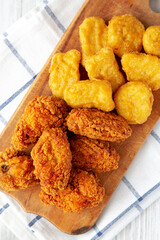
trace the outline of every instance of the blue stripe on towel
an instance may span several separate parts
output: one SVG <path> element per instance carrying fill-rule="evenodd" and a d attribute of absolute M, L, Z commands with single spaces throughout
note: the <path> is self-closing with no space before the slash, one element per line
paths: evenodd
<path fill-rule="evenodd" d="M 160 187 L 160 183 L 159 181 L 156 185 L 149 190 L 141 197 L 127 208 L 122 212 L 114 219 L 102 229 L 93 237 L 92 236 L 91 240 L 97 240 L 99 237 L 100 236 L 115 223 L 122 217 L 127 213 L 134 207 L 136 207 L 139 202 L 140 202 L 153 192 L 159 187 Z"/>
<path fill-rule="evenodd" d="M 0 114 L 0 120 L 4 125 L 4 127 L 7 123 L 6 119 Z"/>
<path fill-rule="evenodd" d="M 151 134 L 155 139 L 159 144 L 160 142 L 160 137 L 158 136 L 154 130 L 153 131 L 152 129 Z"/>
<path fill-rule="evenodd" d="M 93 228 L 96 232 L 97 233 L 101 232 L 100 231 L 96 224 L 93 226 Z"/>
<path fill-rule="evenodd" d="M 140 196 L 139 194 L 132 185 L 127 179 L 125 176 L 122 178 L 122 180 L 128 188 L 133 194 L 137 199 L 141 197 Z"/>
<path fill-rule="evenodd" d="M 33 80 L 35 79 L 37 75 L 34 76 L 34 77 L 25 84 L 18 90 L 10 97 L 4 102 L 0 105 L 0 111 L 5 107 L 12 101 L 21 93 L 28 87 L 32 84 Z"/>
<path fill-rule="evenodd" d="M 0 207 L 0 213 L 1 215 L 4 211 L 6 209 L 10 206 L 9 205 L 7 202 L 1 209 Z"/>
<path fill-rule="evenodd" d="M 66 30 L 65 28 L 61 23 L 53 12 L 47 4 L 44 8 L 49 15 L 54 21 L 60 30 L 64 33 Z"/>
<path fill-rule="evenodd" d="M 8 33 L 7 32 L 3 32 L 4 37 L 7 37 L 8 35 Z"/>
<path fill-rule="evenodd" d="M 45 4 L 48 4 L 48 0 L 43 0 L 44 5 Z"/>
<path fill-rule="evenodd" d="M 123 182 L 133 194 L 138 200 L 141 196 L 139 194 L 132 185 L 127 179 L 124 175 L 124 177 L 122 179 Z M 142 212 L 144 210 L 140 207 L 142 206 L 139 206 L 138 203 L 136 207 L 139 212 Z"/>
<path fill-rule="evenodd" d="M 24 59 L 18 52 L 15 48 L 7 38 L 5 38 L 4 41 L 5 43 L 11 51 L 19 61 L 21 63 L 31 76 L 35 76 L 35 73 L 34 72 Z"/>
<path fill-rule="evenodd" d="M 38 215 L 33 219 L 32 220 L 28 225 L 30 227 L 32 227 L 38 220 L 42 218 L 42 217 Z"/>

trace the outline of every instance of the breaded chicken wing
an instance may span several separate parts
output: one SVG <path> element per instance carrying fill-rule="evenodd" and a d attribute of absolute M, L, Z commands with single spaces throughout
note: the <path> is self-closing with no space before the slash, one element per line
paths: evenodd
<path fill-rule="evenodd" d="M 77 134 L 89 137 L 87 138 L 97 139 L 114 142 L 115 141 L 122 141 L 129 137 L 130 136 L 132 131 L 126 120 L 120 116 L 110 112 L 108 113 L 95 109 L 84 108 L 82 109 L 73 109 L 69 114 L 67 117 L 67 123 L 68 129 L 76 134 Z"/>
<path fill-rule="evenodd" d="M 28 188 L 29 186 L 34 185 L 38 183 L 34 174 L 34 169 L 32 157 L 24 155 L 24 153 L 16 150 L 12 147 L 5 149 L 5 152 L 1 152 L 0 155 L 0 187 L 8 191 L 12 191 L 14 190 Z"/>
<path fill-rule="evenodd" d="M 91 172 L 84 171 L 79 169 L 72 169 L 71 174 L 67 188 L 63 191 L 51 189 L 53 190 L 48 194 L 42 189 L 40 196 L 41 201 L 46 205 L 55 205 L 59 208 L 63 209 L 64 212 L 77 212 L 81 210 L 86 208 L 90 208 L 96 206 L 103 200 L 104 192 L 104 187 L 100 185 L 97 177 Z"/>
<path fill-rule="evenodd" d="M 31 152 L 31 155 L 33 159 L 33 163 L 35 167 L 35 174 L 38 179 L 40 179 L 40 183 L 45 189 L 45 187 L 59 189 L 64 189 L 67 185 L 70 176 L 71 166 L 72 155 L 70 149 L 69 143 L 66 135 L 61 128 L 51 128 L 53 129 L 48 129 L 44 130 L 44 131 L 36 144 L 33 148 Z"/>
<path fill-rule="evenodd" d="M 119 155 L 118 154 L 114 148 L 110 146 L 108 142 L 106 142 L 94 139 L 90 139 L 86 137 L 78 135 L 73 135 L 69 140 L 71 148 L 72 156 L 72 162 L 73 166 L 84 170 L 96 172 L 101 173 L 99 172 L 104 172 L 113 170 L 118 168 Z"/>
<path fill-rule="evenodd" d="M 49 127 L 59 127 L 63 126 L 64 120 L 68 113 L 68 108 L 64 100 L 59 99 L 51 96 L 37 96 L 31 101 L 27 105 L 23 114 L 20 118 L 16 126 L 14 134 L 12 138 L 12 143 L 17 150 L 23 150 L 36 143 L 38 139 L 41 135 L 44 129 L 48 128 Z"/>

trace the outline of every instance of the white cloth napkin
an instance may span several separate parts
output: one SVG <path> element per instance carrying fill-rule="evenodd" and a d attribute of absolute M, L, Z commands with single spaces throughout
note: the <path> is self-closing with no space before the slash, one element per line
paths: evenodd
<path fill-rule="evenodd" d="M 81 235 L 72 236 L 64 233 L 59 230 L 52 224 L 40 216 L 24 212 L 20 205 L 13 199 L 6 194 L 0 193 L 0 220 L 8 226 L 15 234 L 19 239 L 28 240 L 28 239 L 53 240 L 73 240 L 90 239 L 95 240 L 99 238 L 110 240 L 122 229 L 155 200 L 160 197 L 160 120 L 154 128 L 139 152 L 108 203 L 94 227 L 86 233 Z M 37 7 L 22 18 L 0 37 L 0 79 L 1 83 L 0 88 L 0 131 L 2 131 L 13 113 L 24 96 L 31 84 L 51 53 L 84 1 L 85 0 L 55 0 L 53 1 L 44 1 L 43 4 Z"/>

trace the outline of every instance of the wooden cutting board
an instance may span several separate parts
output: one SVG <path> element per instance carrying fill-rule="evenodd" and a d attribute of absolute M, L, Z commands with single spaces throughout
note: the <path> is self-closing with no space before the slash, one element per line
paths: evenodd
<path fill-rule="evenodd" d="M 101 180 L 105 187 L 105 195 L 104 199 L 100 204 L 100 205 L 91 209 L 86 209 L 78 213 L 63 213 L 63 211 L 53 206 L 44 206 L 40 201 L 38 195 L 40 190 L 40 186 L 35 186 L 28 189 L 14 192 L 9 192 L 8 194 L 16 199 L 27 212 L 35 213 L 47 219 L 61 230 L 71 234 L 80 234 L 89 230 L 94 224 L 100 215 L 117 186 L 131 163 L 155 124 L 158 120 L 160 115 L 160 90 L 154 93 L 155 102 L 154 103 L 152 113 L 147 122 L 142 125 L 132 125 L 133 132 L 131 137 L 124 142 L 114 145 L 120 155 L 119 169 L 111 172 L 100 175 Z M 154 25 L 160 25 L 160 14 L 151 11 L 149 7 L 149 0 L 87 0 L 84 4 L 67 30 L 59 43 L 51 55 L 43 68 L 33 83 L 25 97 L 8 123 L 0 138 L 0 152 L 10 145 L 11 137 L 18 119 L 22 114 L 27 103 L 37 95 L 52 95 L 48 86 L 48 79 L 49 75 L 48 71 L 51 59 L 55 52 L 65 52 L 73 48 L 80 50 L 80 45 L 78 31 L 78 27 L 85 18 L 91 16 L 100 16 L 107 22 L 115 15 L 119 15 L 129 13 L 140 19 L 145 26 Z"/>

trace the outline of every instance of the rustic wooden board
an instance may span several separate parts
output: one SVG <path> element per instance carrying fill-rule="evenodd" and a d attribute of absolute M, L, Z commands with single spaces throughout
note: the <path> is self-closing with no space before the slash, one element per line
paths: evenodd
<path fill-rule="evenodd" d="M 147 137 L 158 120 L 160 115 L 160 90 L 154 93 L 155 102 L 154 103 L 152 113 L 147 122 L 141 125 L 132 125 L 133 132 L 131 137 L 124 142 L 114 145 L 120 155 L 119 169 L 100 175 L 101 180 L 105 187 L 105 195 L 104 199 L 99 206 L 89 209 L 84 210 L 78 213 L 63 213 L 63 211 L 53 206 L 44 206 L 40 201 L 38 195 L 40 190 L 39 186 L 30 187 L 30 189 L 13 192 L 9 192 L 8 194 L 15 198 L 27 212 L 35 213 L 44 217 L 54 224 L 60 229 L 65 232 L 73 234 L 80 234 L 85 232 L 91 228 L 94 224 L 125 173 L 131 163 Z M 51 59 L 55 52 L 65 52 L 73 48 L 80 50 L 80 46 L 78 32 L 78 28 L 84 18 L 91 16 L 99 16 L 105 19 L 106 23 L 112 16 L 129 13 L 141 20 L 146 27 L 150 25 L 160 25 L 160 16 L 158 13 L 154 13 L 149 7 L 149 0 L 87 0 L 82 7 L 68 29 L 63 36 L 61 40 L 51 55 L 43 68 L 33 83 L 28 92 L 8 123 L 0 138 L 0 152 L 10 145 L 11 137 L 18 119 L 21 116 L 28 101 L 37 95 L 52 95 L 48 86 L 48 79 L 49 75 L 48 71 Z"/>

